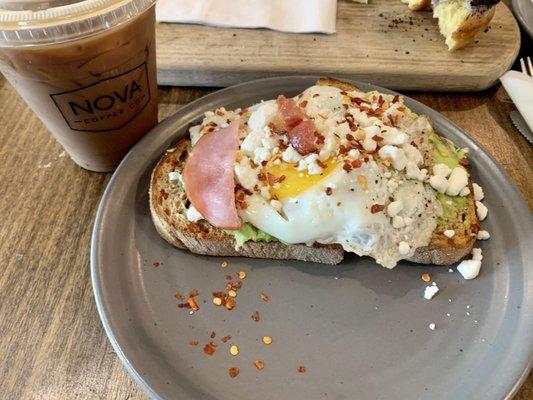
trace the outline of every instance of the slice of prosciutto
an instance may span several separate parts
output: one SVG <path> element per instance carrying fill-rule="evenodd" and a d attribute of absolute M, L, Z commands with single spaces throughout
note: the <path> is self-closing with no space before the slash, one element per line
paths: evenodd
<path fill-rule="evenodd" d="M 315 143 L 316 139 L 315 133 L 316 129 L 312 120 L 306 120 L 301 122 L 297 125 L 288 131 L 288 137 L 290 142 L 292 146 L 296 151 L 302 155 L 306 155 L 316 151 L 317 147 Z"/>
<path fill-rule="evenodd" d="M 316 151 L 317 147 L 315 142 L 316 138 L 315 134 L 316 128 L 312 120 L 305 120 L 305 114 L 298 104 L 292 99 L 288 99 L 281 95 L 277 98 L 277 102 L 283 121 L 284 121 L 290 143 L 295 150 L 303 156 Z"/>
<path fill-rule="evenodd" d="M 285 124 L 287 129 L 289 130 L 299 124 L 303 120 L 305 115 L 300 107 L 296 103 L 293 99 L 287 99 L 285 96 L 281 95 L 277 97 L 277 104 L 283 120 Z"/>
<path fill-rule="evenodd" d="M 234 169 L 239 144 L 238 139 L 239 122 L 235 121 L 227 127 L 203 135 L 193 148 L 185 164 L 183 175 L 185 191 L 190 202 L 202 215 L 207 221 L 217 228 L 226 229 L 238 229 L 243 225 L 237 211 L 235 199 L 235 192 Z"/>

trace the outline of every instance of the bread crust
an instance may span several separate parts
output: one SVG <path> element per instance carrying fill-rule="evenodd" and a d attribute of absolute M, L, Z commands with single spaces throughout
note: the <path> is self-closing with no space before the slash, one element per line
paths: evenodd
<path fill-rule="evenodd" d="M 197 254 L 228 257 L 235 256 L 276 259 L 292 259 L 334 265 L 340 263 L 344 257 L 344 251 L 341 245 L 324 245 L 316 244 L 312 247 L 301 244 L 290 245 L 277 242 L 258 242 L 248 241 L 239 250 L 235 250 L 235 239 L 222 230 L 215 228 L 205 221 L 192 222 L 188 221 L 185 214 L 187 200 L 183 188 L 173 187 L 168 182 L 168 174 L 173 171 L 181 170 L 186 159 L 189 140 L 182 138 L 162 156 L 152 172 L 149 191 L 149 200 L 152 219 L 158 233 L 168 242 L 174 246 Z M 440 226 L 435 230 L 428 245 L 417 249 L 415 253 L 408 261 L 424 264 L 451 265 L 470 253 L 476 240 L 475 236 L 467 235 L 457 230 L 457 234 L 451 239 L 443 234 L 443 230 L 453 228 Z M 346 91 L 361 90 L 354 85 L 331 78 L 321 78 L 316 85 L 333 86 Z M 475 208 L 472 188 L 470 183 L 471 194 L 467 197 L 469 202 L 467 212 L 461 217 L 472 225 L 479 226 Z"/>
<path fill-rule="evenodd" d="M 196 254 L 227 257 L 238 256 L 257 258 L 280 259 L 290 259 L 334 265 L 340 263 L 344 257 L 344 251 L 340 245 L 323 245 L 317 244 L 311 247 L 301 244 L 292 245 L 279 242 L 258 242 L 248 241 L 239 249 L 235 250 L 235 239 L 224 231 L 213 227 L 205 221 L 191 222 L 187 220 L 185 213 L 186 204 L 185 194 L 180 192 L 179 188 L 172 188 L 167 184 L 169 172 L 180 166 L 180 157 L 187 152 L 188 139 L 181 139 L 174 145 L 174 151 L 166 153 L 160 160 L 152 172 L 149 194 L 151 216 L 157 231 L 161 237 L 174 246 L 182 249 L 186 249 Z"/>

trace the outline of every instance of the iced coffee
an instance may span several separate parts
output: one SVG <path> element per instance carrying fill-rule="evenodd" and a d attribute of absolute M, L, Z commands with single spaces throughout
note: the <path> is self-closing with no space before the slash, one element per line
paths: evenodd
<path fill-rule="evenodd" d="M 61 144 L 76 163 L 89 170 L 104 172 L 113 170 L 132 146 L 157 123 L 157 93 L 155 47 L 155 21 L 154 0 L 86 0 L 81 2 L 57 1 L 43 2 L 22 1 L 2 3 L 0 7 L 0 70 Z"/>

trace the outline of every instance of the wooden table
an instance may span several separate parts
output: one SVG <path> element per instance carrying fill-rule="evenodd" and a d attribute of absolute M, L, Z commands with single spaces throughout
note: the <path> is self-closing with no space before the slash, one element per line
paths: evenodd
<path fill-rule="evenodd" d="M 111 175 L 88 172 L 76 166 L 4 79 L 0 83 L 0 194 L 0 328 L 0 399 L 142 399 L 146 398 L 125 371 L 107 340 L 97 314 L 89 277 L 89 246 L 91 230 L 98 202 Z M 514 107 L 502 88 L 496 88 L 482 93 L 457 95 L 410 93 L 413 97 L 451 118 L 481 143 L 503 165 L 525 197 L 529 206 L 533 208 L 533 192 L 531 184 L 533 153 L 531 146 L 516 132 L 507 115 Z M 160 118 L 165 118 L 181 106 L 207 93 L 210 89 L 160 88 Z M 515 399 L 524 400 L 533 398 L 533 377 L 531 375 Z"/>

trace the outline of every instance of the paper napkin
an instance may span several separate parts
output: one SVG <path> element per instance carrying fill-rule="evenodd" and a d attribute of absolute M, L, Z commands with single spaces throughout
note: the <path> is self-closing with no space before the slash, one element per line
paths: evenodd
<path fill-rule="evenodd" d="M 156 19 L 162 22 L 191 23 L 225 27 L 248 28 L 267 28 L 280 31 L 298 33 L 313 32 L 328 33 L 335 33 L 337 0 L 158 0 L 156 6 Z"/>

